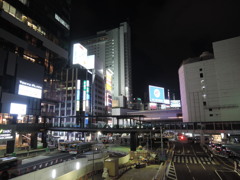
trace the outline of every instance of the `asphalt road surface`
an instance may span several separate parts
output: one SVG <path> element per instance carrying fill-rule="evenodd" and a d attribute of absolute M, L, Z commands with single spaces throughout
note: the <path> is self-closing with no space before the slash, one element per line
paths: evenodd
<path fill-rule="evenodd" d="M 229 165 L 229 163 L 227 159 L 216 157 L 211 158 L 209 154 L 205 152 L 199 144 L 187 143 L 175 142 L 175 146 L 174 153 L 168 175 L 168 179 L 189 180 L 240 180 L 240 176 L 235 172 L 233 166 Z"/>

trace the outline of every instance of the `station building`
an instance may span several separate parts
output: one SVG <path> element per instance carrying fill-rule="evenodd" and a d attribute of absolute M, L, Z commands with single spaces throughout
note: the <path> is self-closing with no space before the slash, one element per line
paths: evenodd
<path fill-rule="evenodd" d="M 239 121 L 240 119 L 240 70 L 240 55 L 239 51 L 240 45 L 240 37 L 236 37 L 229 39 L 218 41 L 213 43 L 213 54 L 206 52 L 204 52 L 200 57 L 185 59 L 179 69 L 179 77 L 181 97 L 182 106 L 183 122 L 212 122 L 235 121 Z"/>

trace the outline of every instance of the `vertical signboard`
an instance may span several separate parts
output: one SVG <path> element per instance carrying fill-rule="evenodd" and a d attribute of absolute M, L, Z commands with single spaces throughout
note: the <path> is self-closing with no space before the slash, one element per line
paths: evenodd
<path fill-rule="evenodd" d="M 105 93 L 105 105 L 108 113 L 111 113 L 112 101 L 112 80 L 113 72 L 109 69 L 107 69 L 106 72 L 106 78 Z"/>
<path fill-rule="evenodd" d="M 76 84 L 77 82 L 76 87 L 76 111 L 80 111 L 80 85 L 81 81 L 79 80 L 77 80 Z"/>
<path fill-rule="evenodd" d="M 89 80 L 84 80 L 83 83 L 83 111 L 89 111 L 90 109 L 90 91 Z"/>

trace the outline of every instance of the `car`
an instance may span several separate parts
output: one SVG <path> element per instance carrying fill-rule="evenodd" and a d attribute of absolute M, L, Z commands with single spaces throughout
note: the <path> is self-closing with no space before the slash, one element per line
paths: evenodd
<path fill-rule="evenodd" d="M 218 143 L 215 145 L 218 147 L 222 147 L 222 144 Z"/>
<path fill-rule="evenodd" d="M 225 146 L 223 146 L 221 147 L 222 151 L 227 151 L 227 147 Z"/>
<path fill-rule="evenodd" d="M 137 167 L 137 169 L 146 167 L 146 163 L 137 163 L 135 167 L 136 169 Z"/>
<path fill-rule="evenodd" d="M 194 142 L 192 137 L 188 137 L 188 141 L 189 143 L 193 143 Z"/>
<path fill-rule="evenodd" d="M 228 156 L 232 156 L 232 151 L 228 149 L 227 148 L 226 153 Z"/>
<path fill-rule="evenodd" d="M 222 151 L 221 147 L 217 146 L 216 145 L 215 149 L 217 152 L 221 152 Z"/>

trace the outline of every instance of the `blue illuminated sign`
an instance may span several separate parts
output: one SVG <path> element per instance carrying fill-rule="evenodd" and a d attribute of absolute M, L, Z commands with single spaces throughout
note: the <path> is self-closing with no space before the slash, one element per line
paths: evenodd
<path fill-rule="evenodd" d="M 160 87 L 153 86 L 149 86 L 149 101 L 151 102 L 160 103 L 164 103 L 165 97 L 164 88 Z"/>

